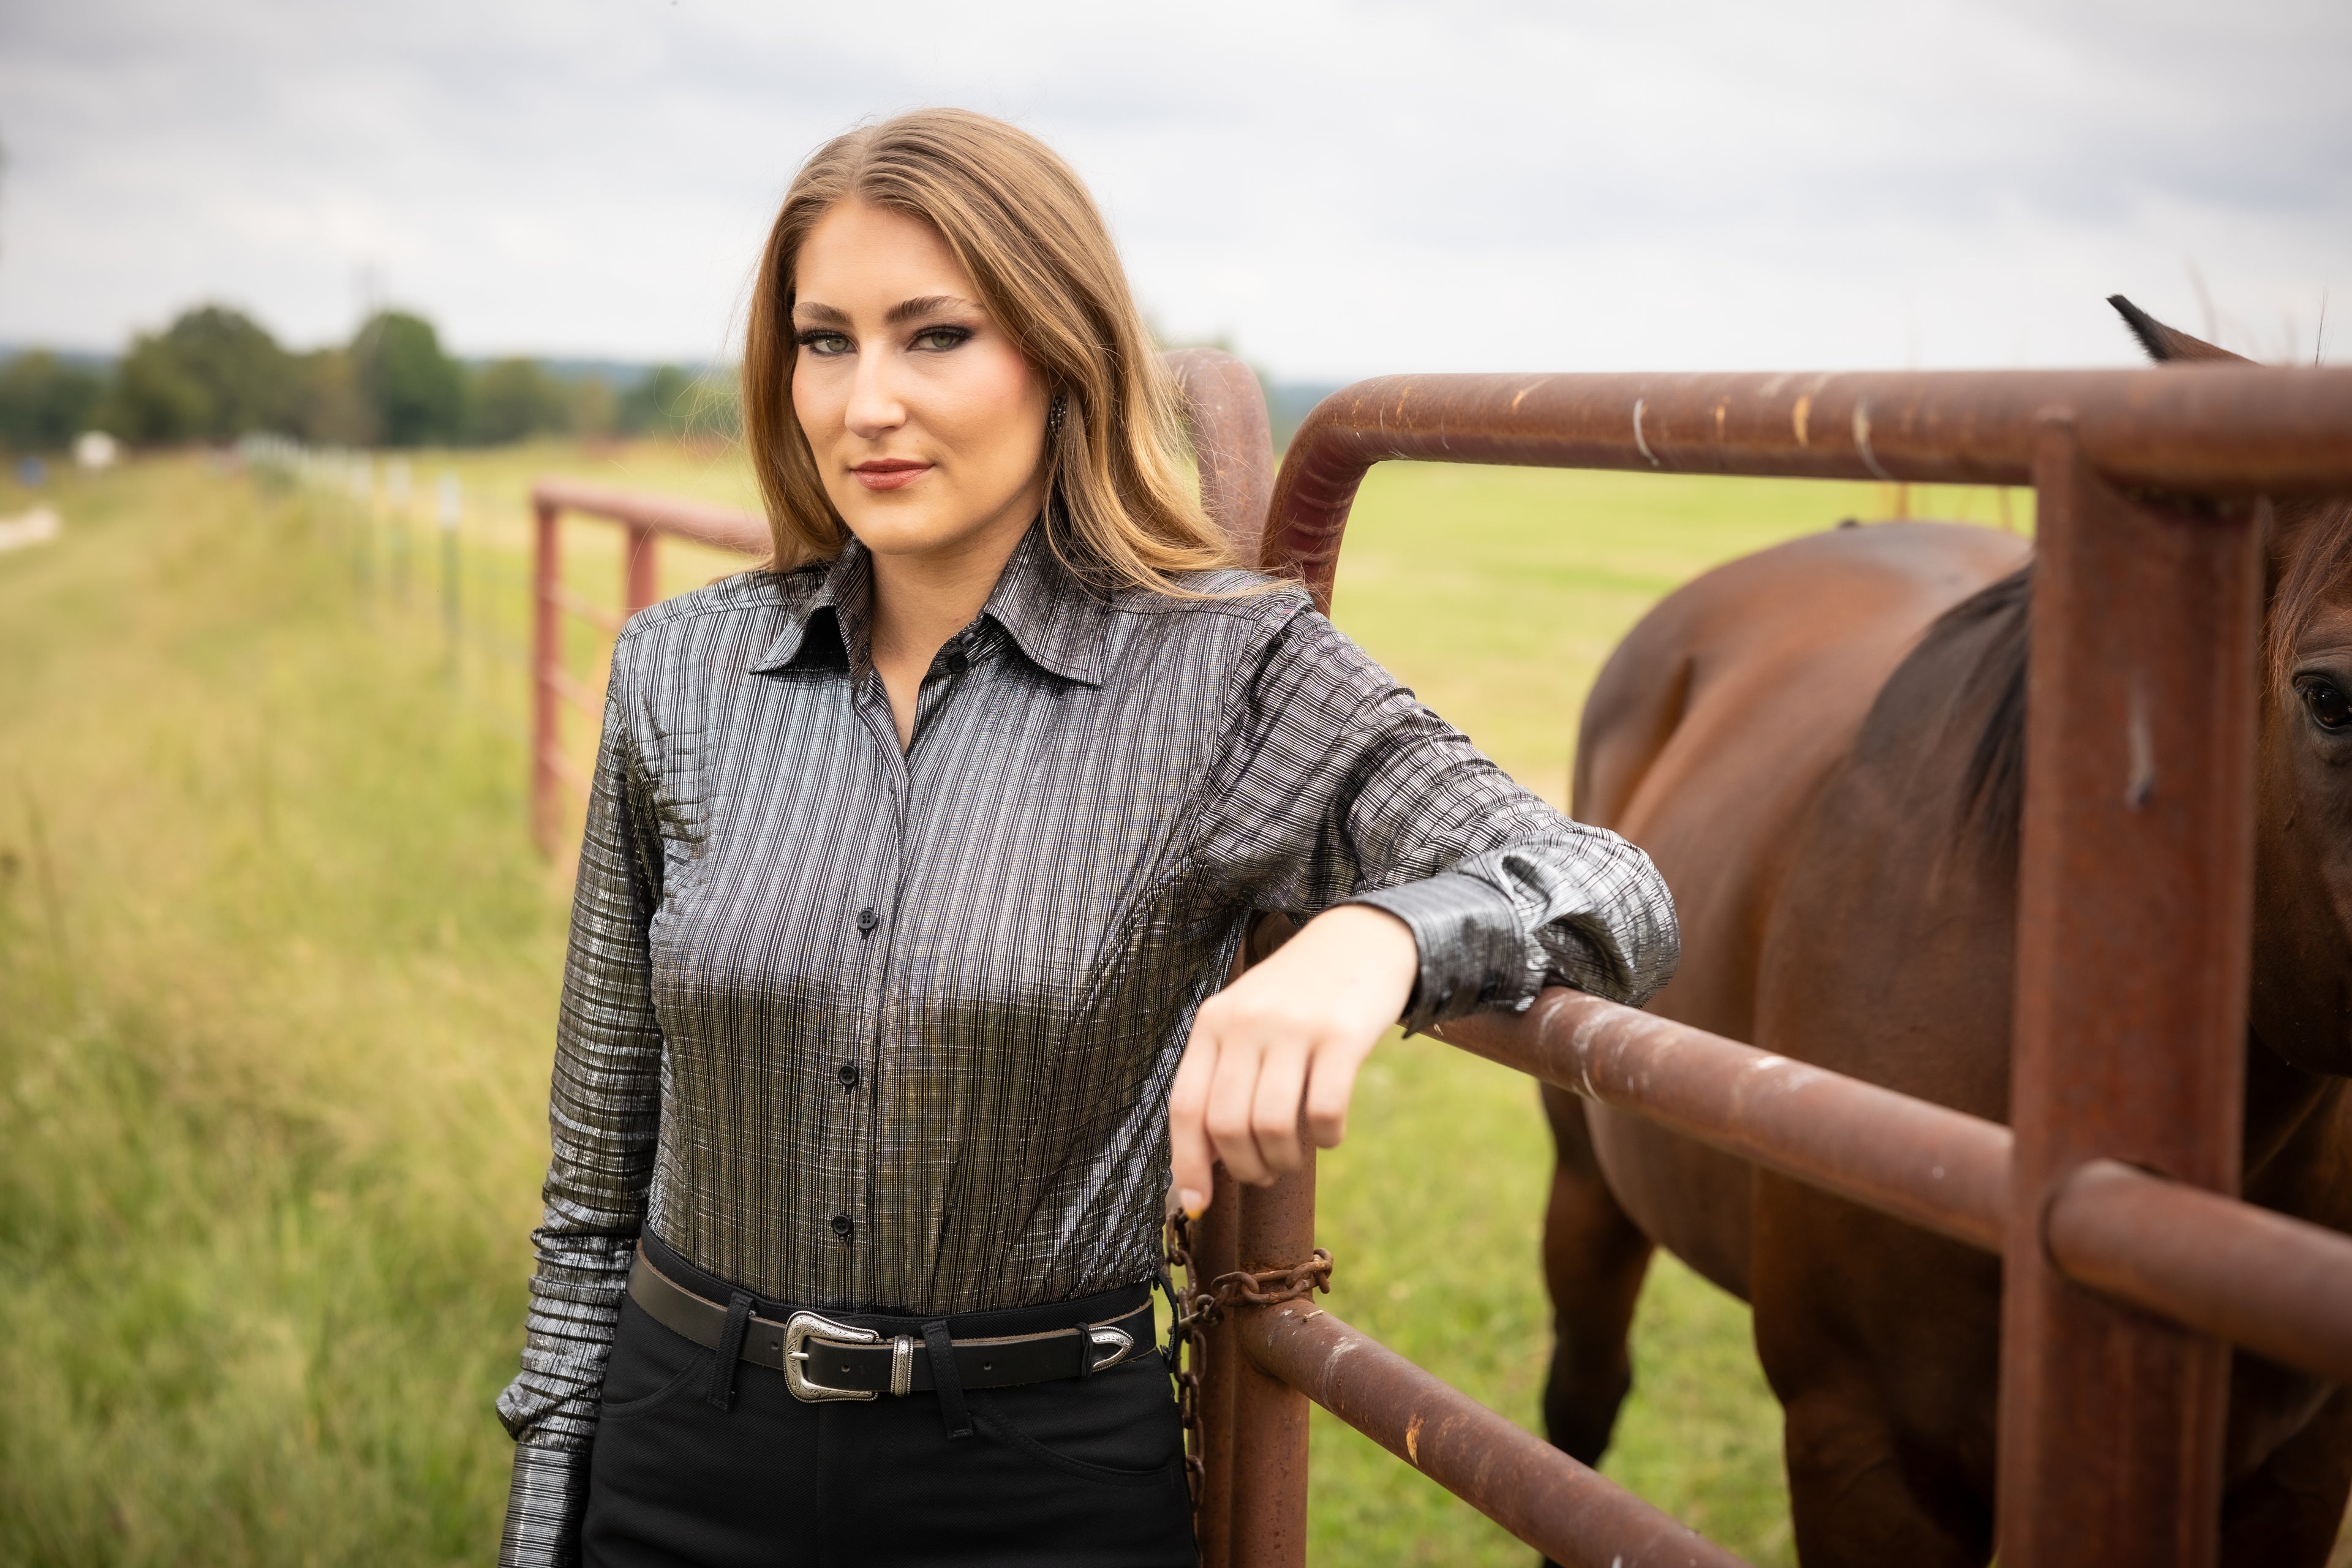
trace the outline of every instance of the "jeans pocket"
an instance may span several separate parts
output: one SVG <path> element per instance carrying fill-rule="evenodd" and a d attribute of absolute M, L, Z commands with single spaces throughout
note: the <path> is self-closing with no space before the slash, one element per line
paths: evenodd
<path fill-rule="evenodd" d="M 1139 1363 L 1086 1379 L 1065 1379 L 1008 1390 L 971 1392 L 975 1422 L 988 1436 L 1065 1474 L 1107 1485 L 1141 1488 L 1164 1485 L 1181 1451 L 1181 1433 L 1169 1381 L 1155 1364 Z"/>
<path fill-rule="evenodd" d="M 713 1353 L 653 1321 L 633 1300 L 625 1299 L 606 1368 L 599 1405 L 599 1421 L 628 1420 L 660 1408 L 688 1390 L 707 1386 Z"/>

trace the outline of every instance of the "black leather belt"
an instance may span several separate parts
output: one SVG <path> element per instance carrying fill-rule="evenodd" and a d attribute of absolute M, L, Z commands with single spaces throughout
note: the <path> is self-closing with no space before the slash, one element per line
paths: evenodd
<path fill-rule="evenodd" d="M 792 1393 L 803 1401 L 870 1400 L 884 1393 L 900 1395 L 938 1386 L 925 1339 L 914 1334 L 891 1335 L 803 1310 L 781 1322 L 751 1314 L 741 1331 L 740 1360 L 783 1372 Z M 1019 1335 L 949 1341 L 956 1373 L 964 1390 L 1004 1387 L 1092 1374 L 1125 1362 L 1155 1341 L 1150 1301 L 1114 1320 Z M 728 1309 L 686 1289 L 661 1273 L 640 1250 L 629 1277 L 628 1293 L 657 1323 L 703 1346 L 717 1351 L 726 1337 Z"/>

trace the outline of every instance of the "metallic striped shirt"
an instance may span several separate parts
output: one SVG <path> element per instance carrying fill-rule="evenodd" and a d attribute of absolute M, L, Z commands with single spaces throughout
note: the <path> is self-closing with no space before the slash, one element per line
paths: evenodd
<path fill-rule="evenodd" d="M 1220 983 L 1253 910 L 1307 917 L 1341 901 L 1380 906 L 1412 927 L 1421 956 L 1407 1023 L 1526 1004 L 1549 982 L 1640 1003 L 1668 979 L 1679 952 L 1670 896 L 1643 855 L 1606 831 L 1573 823 L 1513 782 L 1287 587 L 1236 574 L 1200 580 L 1201 598 L 1093 591 L 1033 528 L 973 622 L 941 648 L 920 685 L 912 742 L 903 752 L 868 645 L 871 558 L 854 542 L 834 562 L 732 577 L 635 616 L 615 647 L 577 883 L 551 1097 L 551 1152 L 521 1372 L 499 1405 L 520 1446 L 505 1560 L 560 1562 L 576 1526 L 603 1370 L 637 1233 L 647 1226 L 700 1268 L 782 1302 L 938 1314 L 1052 1301 L 1152 1277 L 1169 1177 L 1167 1094 L 1195 1008 Z"/>

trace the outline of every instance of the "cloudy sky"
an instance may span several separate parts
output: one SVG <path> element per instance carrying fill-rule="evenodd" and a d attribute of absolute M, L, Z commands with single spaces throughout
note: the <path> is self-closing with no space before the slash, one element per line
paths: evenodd
<path fill-rule="evenodd" d="M 2113 291 L 2263 357 L 2312 357 L 2325 296 L 2337 294 L 2326 357 L 2352 358 L 2352 6 L 2340 0 L 1802 1 L 1603 5 L 1505 0 L 1232 0 L 843 4 L 720 0 L 0 0 L 0 341 L 107 348 L 201 299 L 239 303 L 298 345 L 341 338 L 372 298 L 423 310 L 461 353 L 708 358 L 727 353 L 757 242 L 795 165 L 820 140 L 865 118 L 928 103 L 961 103 L 1016 120 L 1064 151 L 1101 198 L 1149 310 L 1171 338 L 1223 338 L 1280 377 L 1331 381 L 1392 370 L 2024 365 L 2129 363 L 2133 352 L 2100 300 Z"/>

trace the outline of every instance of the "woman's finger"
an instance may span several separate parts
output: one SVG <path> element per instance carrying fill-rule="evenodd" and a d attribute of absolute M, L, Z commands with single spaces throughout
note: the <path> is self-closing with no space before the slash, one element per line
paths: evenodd
<path fill-rule="evenodd" d="M 1252 1110 L 1252 1128 L 1257 1150 L 1265 1165 L 1277 1173 L 1298 1170 L 1303 1158 L 1297 1136 L 1303 1092 L 1307 1083 L 1308 1051 L 1303 1045 L 1281 1045 L 1268 1051 L 1262 1059 Z"/>
<path fill-rule="evenodd" d="M 1206 1127 L 1206 1105 L 1219 1052 L 1215 1037 L 1196 1023 L 1171 1085 L 1170 1100 L 1170 1131 L 1172 1174 L 1177 1204 L 1195 1217 L 1207 1207 L 1213 1191 L 1214 1153 Z"/>
<path fill-rule="evenodd" d="M 1255 1184 L 1266 1183 L 1273 1174 L 1261 1157 L 1254 1131 L 1254 1106 L 1264 1047 L 1248 1036 L 1220 1037 L 1214 1073 L 1209 1089 L 1206 1113 L 1207 1131 L 1216 1155 L 1237 1181 Z"/>
<path fill-rule="evenodd" d="M 1348 1116 L 1359 1071 L 1375 1042 L 1368 1041 L 1360 1046 L 1343 1042 L 1328 1042 L 1311 1058 L 1304 1097 L 1304 1117 L 1307 1137 L 1319 1148 L 1337 1148 L 1345 1137 Z"/>

